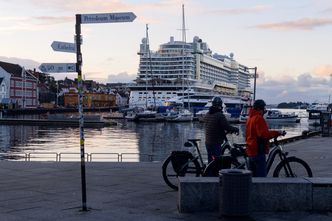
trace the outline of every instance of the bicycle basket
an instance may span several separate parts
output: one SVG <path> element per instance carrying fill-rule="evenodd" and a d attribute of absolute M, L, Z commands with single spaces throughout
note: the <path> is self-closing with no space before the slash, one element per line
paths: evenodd
<path fill-rule="evenodd" d="M 190 152 L 186 151 L 173 151 L 171 154 L 171 161 L 173 168 L 177 175 L 182 176 L 184 176 L 188 168 L 188 161 L 193 158 L 192 154 Z"/>

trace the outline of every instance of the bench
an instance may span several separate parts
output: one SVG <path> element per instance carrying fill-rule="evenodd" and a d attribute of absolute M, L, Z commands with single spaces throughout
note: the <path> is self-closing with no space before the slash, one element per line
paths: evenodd
<path fill-rule="evenodd" d="M 250 211 L 332 211 L 332 178 L 252 178 L 252 182 L 250 196 L 250 202 L 249 207 Z M 219 177 L 180 177 L 179 180 L 178 203 L 178 208 L 180 213 L 205 212 L 217 212 L 219 209 L 219 203 L 220 199 L 219 192 Z"/>

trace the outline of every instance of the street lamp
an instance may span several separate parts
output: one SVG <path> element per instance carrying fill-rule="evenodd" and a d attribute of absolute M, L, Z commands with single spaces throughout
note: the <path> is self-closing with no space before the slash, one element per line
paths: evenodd
<path fill-rule="evenodd" d="M 256 85 L 257 71 L 257 67 L 250 68 L 246 67 L 245 66 L 245 71 L 254 70 L 254 86 L 253 97 L 253 101 L 255 101 L 256 95 Z"/>

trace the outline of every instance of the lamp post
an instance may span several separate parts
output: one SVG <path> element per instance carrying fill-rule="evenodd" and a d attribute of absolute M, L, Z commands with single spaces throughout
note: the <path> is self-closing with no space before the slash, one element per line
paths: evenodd
<path fill-rule="evenodd" d="M 250 70 L 254 70 L 254 86 L 253 97 L 253 101 L 255 101 L 256 95 L 256 85 L 257 71 L 257 67 L 249 68 L 247 67 L 244 69 L 249 71 Z"/>

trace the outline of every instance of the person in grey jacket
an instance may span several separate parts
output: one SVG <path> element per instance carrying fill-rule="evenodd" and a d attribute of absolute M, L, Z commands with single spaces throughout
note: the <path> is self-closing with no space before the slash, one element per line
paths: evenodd
<path fill-rule="evenodd" d="M 215 97 L 212 101 L 212 106 L 210 107 L 208 112 L 204 118 L 205 128 L 205 142 L 206 148 L 208 155 L 208 160 L 209 164 L 213 159 L 211 158 L 221 156 L 221 146 L 225 139 L 227 133 L 239 133 L 239 129 L 230 125 L 223 113 L 223 106 L 222 108 L 223 103 L 221 97 Z"/>

